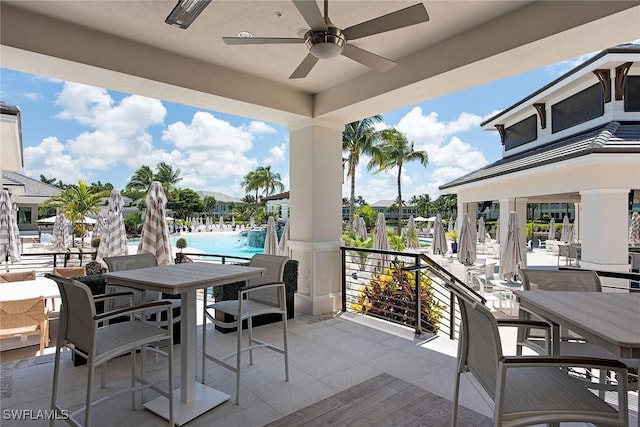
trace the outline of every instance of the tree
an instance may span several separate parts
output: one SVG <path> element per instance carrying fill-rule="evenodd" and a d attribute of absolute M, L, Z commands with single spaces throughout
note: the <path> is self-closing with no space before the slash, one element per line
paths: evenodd
<path fill-rule="evenodd" d="M 96 191 L 85 183 L 84 181 L 80 180 L 77 185 L 70 185 L 59 195 L 51 197 L 44 204 L 45 207 L 51 207 L 63 209 L 64 214 L 73 224 L 80 223 L 83 230 L 85 225 L 84 220 L 85 216 L 89 213 L 96 214 L 100 212 L 100 207 L 102 204 L 102 199 L 110 194 L 106 191 Z M 84 246 L 84 233 L 81 233 L 81 245 Z"/>
<path fill-rule="evenodd" d="M 143 199 L 150 186 L 153 181 L 153 173 L 150 167 L 145 164 L 135 171 L 133 175 L 125 187 L 124 194 L 129 197 L 135 200 Z"/>
<path fill-rule="evenodd" d="M 241 185 L 245 190 L 248 193 L 255 190 L 255 198 L 254 200 L 256 208 L 258 204 L 258 193 L 260 188 L 259 183 L 259 179 L 257 171 L 251 171 L 242 179 Z"/>
<path fill-rule="evenodd" d="M 108 192 L 110 193 L 114 186 L 110 183 L 106 183 L 104 184 L 99 181 L 97 182 L 91 183 L 90 188 L 95 192 Z"/>
<path fill-rule="evenodd" d="M 276 173 L 271 170 L 271 166 L 264 167 L 260 166 L 254 171 L 248 173 L 243 179 L 241 183 L 246 192 L 255 191 L 256 207 L 258 202 L 258 195 L 260 190 L 263 189 L 262 194 L 266 196 L 273 194 L 277 191 L 284 191 L 284 186 L 281 181 L 281 177 L 279 173 Z"/>
<path fill-rule="evenodd" d="M 373 146 L 373 156 L 368 166 L 369 170 L 377 166 L 376 172 L 387 171 L 397 167 L 397 184 L 398 194 L 397 198 L 398 204 L 398 223 L 397 227 L 398 235 L 400 235 L 402 226 L 401 220 L 403 215 L 401 183 L 402 169 L 405 163 L 413 161 L 417 161 L 425 167 L 428 163 L 428 156 L 426 152 L 421 150 L 415 151 L 413 142 L 410 143 L 403 133 L 394 128 L 389 128 L 382 131 L 379 136 L 380 140 L 378 145 Z"/>
<path fill-rule="evenodd" d="M 55 185 L 56 181 L 57 181 L 56 178 L 47 178 L 42 174 L 40 174 L 40 182 L 42 182 L 51 185 Z"/>
<path fill-rule="evenodd" d="M 177 217 L 184 218 L 193 214 L 201 212 L 205 210 L 204 202 L 196 192 L 190 189 L 175 189 L 169 194 L 167 205 L 167 209 L 171 209 Z"/>
<path fill-rule="evenodd" d="M 356 168 L 359 163 L 361 155 L 368 155 L 372 154 L 372 147 L 377 135 L 374 128 L 374 125 L 383 121 L 382 115 L 376 115 L 364 119 L 347 124 L 343 133 L 342 149 L 347 155 L 346 159 L 347 165 L 347 176 L 351 178 L 350 189 L 349 218 L 350 225 L 353 221 L 355 201 L 355 186 Z"/>
<path fill-rule="evenodd" d="M 156 172 L 154 176 L 153 175 L 153 180 L 160 182 L 166 194 L 169 194 L 182 179 L 180 176 L 181 170 L 177 167 L 174 171 L 172 167 L 165 162 L 161 162 L 156 165 Z"/>
<path fill-rule="evenodd" d="M 217 206 L 217 202 L 214 196 L 206 196 L 203 198 L 203 202 L 207 213 L 212 214 L 215 210 Z"/>

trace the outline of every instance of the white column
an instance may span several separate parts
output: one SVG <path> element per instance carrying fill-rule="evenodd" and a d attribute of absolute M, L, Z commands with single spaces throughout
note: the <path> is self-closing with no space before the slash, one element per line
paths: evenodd
<path fill-rule="evenodd" d="M 605 189 L 581 190 L 581 214 L 580 218 L 581 242 L 581 267 L 588 269 L 622 272 L 629 272 L 628 253 L 628 199 L 629 189 L 611 188 Z M 616 284 L 616 279 L 602 279 L 604 284 Z M 618 285 L 626 285 L 626 283 L 619 282 Z"/>
<path fill-rule="evenodd" d="M 296 296 L 296 311 L 307 314 L 317 315 L 339 309 L 341 302 L 341 281 L 340 242 L 342 227 L 342 135 L 344 124 L 311 121 L 299 127 L 290 129 L 290 240 L 289 245 L 292 257 L 299 261 L 298 280 L 298 292 Z"/>
<path fill-rule="evenodd" d="M 526 235 L 527 215 L 527 206 L 528 198 L 518 198 L 514 199 L 515 209 L 516 213 L 518 217 L 520 235 L 521 251 L 523 255 L 523 268 L 527 268 L 527 239 Z"/>

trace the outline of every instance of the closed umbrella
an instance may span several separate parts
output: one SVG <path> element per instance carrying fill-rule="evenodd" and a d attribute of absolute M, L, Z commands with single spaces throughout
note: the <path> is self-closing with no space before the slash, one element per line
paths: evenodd
<path fill-rule="evenodd" d="M 69 232 L 68 223 L 64 215 L 60 213 L 56 218 L 53 229 L 53 243 L 52 248 L 54 252 L 65 252 L 70 244 L 70 237 Z"/>
<path fill-rule="evenodd" d="M 549 223 L 548 240 L 555 240 L 555 219 L 552 217 Z"/>
<path fill-rule="evenodd" d="M 448 224 L 447 231 L 451 231 L 455 228 L 454 227 L 456 220 L 452 217 L 450 217 L 449 220 Z"/>
<path fill-rule="evenodd" d="M 232 228 L 235 228 L 236 225 L 235 218 L 233 215 L 232 218 L 231 224 Z"/>
<path fill-rule="evenodd" d="M 634 212 L 632 216 L 629 231 L 629 245 L 640 245 L 640 213 Z"/>
<path fill-rule="evenodd" d="M 379 213 L 377 217 L 374 229 L 374 233 L 373 250 L 390 250 L 386 226 L 385 218 L 383 213 Z M 376 254 L 372 256 L 373 261 L 374 272 L 383 272 L 388 262 L 388 254 Z"/>
<path fill-rule="evenodd" d="M 359 216 L 355 215 L 353 220 L 352 227 L 353 230 L 356 236 L 359 240 L 363 241 L 367 239 L 367 235 L 366 226 L 363 219 Z"/>
<path fill-rule="evenodd" d="M 576 244 L 580 242 L 579 221 L 579 217 L 580 216 L 576 215 L 571 230 L 571 238 L 570 242 Z"/>
<path fill-rule="evenodd" d="M 367 225 L 363 217 L 358 217 L 359 227 L 360 232 L 361 236 L 361 240 L 364 241 L 368 239 Z"/>
<path fill-rule="evenodd" d="M 437 214 L 434 226 L 434 230 L 433 243 L 432 250 L 433 254 L 438 254 L 443 255 L 448 252 L 448 247 L 445 234 L 444 227 L 442 223 L 442 219 L 440 214 Z"/>
<path fill-rule="evenodd" d="M 561 236 L 560 240 L 563 242 L 568 243 L 570 240 L 570 225 L 568 217 L 565 215 L 563 219 L 562 227 L 561 232 Z"/>
<path fill-rule="evenodd" d="M 275 221 L 273 216 L 269 216 L 267 223 L 265 239 L 264 244 L 264 254 L 271 255 L 278 255 L 279 248 L 278 245 L 278 239 L 275 225 Z"/>
<path fill-rule="evenodd" d="M 279 245 L 279 254 L 283 256 L 288 256 L 289 254 L 289 246 L 288 244 L 290 236 L 290 226 L 289 219 L 287 219 L 281 236 L 279 242 L 278 247 Z"/>
<path fill-rule="evenodd" d="M 143 226 L 137 251 L 138 254 L 146 253 L 150 253 L 155 256 L 159 266 L 173 264 L 173 259 L 168 227 L 166 220 L 166 207 L 167 199 L 161 184 L 157 181 L 153 181 L 146 198 L 146 211 Z"/>
<path fill-rule="evenodd" d="M 518 219 L 516 212 L 510 212 L 508 223 L 508 230 L 504 245 L 501 252 L 499 277 L 505 280 L 511 281 L 515 280 L 518 275 L 519 271 L 523 264 L 523 259 L 520 241 L 520 233 Z"/>
<path fill-rule="evenodd" d="M 223 230 L 224 226 L 224 217 L 222 216 L 220 216 L 219 221 L 220 230 Z"/>
<path fill-rule="evenodd" d="M 250 229 L 251 227 L 252 229 L 255 225 L 255 218 L 252 216 L 251 215 L 249 222 Z"/>
<path fill-rule="evenodd" d="M 499 217 L 496 221 L 496 226 L 495 239 L 497 243 L 500 243 L 500 219 Z"/>
<path fill-rule="evenodd" d="M 457 255 L 460 262 L 465 265 L 472 265 L 476 260 L 476 243 L 473 234 L 473 227 L 470 219 L 467 213 L 464 213 L 463 216 L 458 239 L 458 251 Z"/>
<path fill-rule="evenodd" d="M 407 247 L 413 249 L 417 249 L 419 246 L 418 235 L 413 216 L 412 215 L 409 217 L 408 224 L 406 233 L 407 243 Z"/>
<path fill-rule="evenodd" d="M 486 240 L 486 230 L 485 223 L 483 217 L 481 217 L 478 221 L 477 236 L 479 244 L 480 243 L 484 244 Z"/>
<path fill-rule="evenodd" d="M 8 256 L 12 263 L 20 261 L 20 246 L 19 231 L 15 215 L 13 211 L 10 196 L 7 190 L 2 190 L 0 193 L 0 263 Z"/>
<path fill-rule="evenodd" d="M 119 191 L 113 189 L 108 201 L 109 209 L 105 223 L 106 229 L 97 251 L 96 261 L 107 267 L 103 259 L 106 257 L 121 256 L 129 254 L 126 242 L 126 232 L 123 217 L 123 211 L 124 201 Z"/>
<path fill-rule="evenodd" d="M 105 231 L 105 221 L 104 217 L 100 214 L 99 214 L 96 220 L 96 222 L 94 226 L 92 235 L 92 239 L 100 239 L 102 235 Z"/>

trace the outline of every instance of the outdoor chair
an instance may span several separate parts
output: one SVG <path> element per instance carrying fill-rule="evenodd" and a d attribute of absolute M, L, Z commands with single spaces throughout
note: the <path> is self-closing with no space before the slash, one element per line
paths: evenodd
<path fill-rule="evenodd" d="M 167 330 L 135 319 L 133 315 L 149 309 L 164 310 L 171 320 L 171 303 L 159 301 L 123 308 L 115 311 L 96 314 L 95 302 L 115 297 L 122 297 L 124 294 L 100 295 L 92 296 L 91 290 L 84 283 L 48 274 L 45 276 L 57 282 L 62 300 L 54 366 L 54 373 L 51 402 L 51 409 L 57 411 L 65 410 L 58 402 L 61 350 L 65 347 L 87 359 L 87 372 L 86 395 L 84 405 L 74 411 L 68 411 L 68 423 L 74 425 L 83 425 L 75 418 L 84 410 L 84 427 L 90 426 L 92 406 L 127 392 L 131 392 L 132 410 L 136 405 L 135 391 L 150 388 L 168 399 L 169 409 L 169 425 L 174 426 L 173 359 L 173 336 L 171 327 Z M 131 365 L 131 387 L 117 390 L 94 400 L 93 395 L 94 372 L 97 367 L 102 367 L 100 386 L 103 390 L 106 386 L 106 365 L 108 361 L 130 353 Z M 168 343 L 167 359 L 168 387 L 164 389 L 147 380 L 145 365 L 141 363 L 141 370 L 138 374 L 136 359 L 139 350 L 141 362 L 145 359 L 148 346 L 164 340 Z M 109 320 L 123 316 L 130 316 L 128 321 L 109 325 Z M 51 418 L 50 426 L 54 426 L 55 418 Z"/>
<path fill-rule="evenodd" d="M 83 267 L 53 267 L 52 274 L 55 276 L 66 278 L 72 278 L 84 276 L 86 275 L 85 268 Z"/>
<path fill-rule="evenodd" d="M 580 292 L 602 292 L 602 287 L 599 277 L 594 271 L 584 270 L 544 270 L 522 269 L 523 285 L 523 290 L 567 291 Z M 585 340 L 573 332 L 560 329 L 559 354 L 571 356 L 575 355 L 606 358 L 617 360 L 633 371 L 629 376 L 628 390 L 638 390 L 638 368 L 640 368 L 640 360 L 629 358 L 621 358 L 596 344 Z M 535 351 L 540 354 L 550 354 L 550 347 L 540 345 L 540 336 L 539 331 L 523 329 L 518 330 L 517 347 L 517 353 L 522 355 L 522 347 L 526 347 Z M 597 377 L 600 383 L 597 387 L 600 391 L 600 395 L 604 397 L 604 391 L 617 389 L 617 384 L 611 382 L 610 378 L 600 373 Z M 521 310 L 520 317 L 524 319 L 531 319 L 535 315 Z M 589 371 L 589 378 L 596 378 L 595 371 Z M 640 409 L 640 392 L 638 401 Z"/>
<path fill-rule="evenodd" d="M 13 282 L 23 281 L 30 280 L 36 280 L 36 270 L 31 270 L 29 271 L 10 272 L 4 273 L 0 273 L 0 283 Z"/>
<path fill-rule="evenodd" d="M 178 298 L 169 298 L 163 299 L 161 293 L 156 291 L 142 291 L 138 289 L 122 286 L 110 285 L 106 285 L 105 290 L 106 294 L 121 292 L 133 292 L 134 296 L 133 300 L 135 305 L 145 302 L 149 302 L 163 300 L 170 302 L 172 306 L 173 316 L 174 338 L 176 343 L 180 342 L 180 333 L 179 329 L 181 300 Z M 103 258 L 110 272 L 114 272 L 128 270 L 152 267 L 158 266 L 156 256 L 147 252 L 142 254 L 137 254 Z M 166 325 L 166 318 L 161 318 L 160 314 L 152 310 L 148 310 L 145 314 L 147 321 L 155 322 L 159 325 Z M 126 306 L 128 300 L 121 298 L 116 298 L 107 303 L 107 309 L 112 310 Z"/>
<path fill-rule="evenodd" d="M 589 422 L 620 426 L 628 426 L 628 413 L 626 381 L 627 377 L 626 366 L 618 361 L 605 359 L 561 356 L 504 356 L 497 320 L 481 302 L 471 300 L 456 291 L 456 298 L 461 312 L 462 324 L 458 349 L 458 358 L 454 388 L 452 426 L 457 426 L 457 417 L 461 374 L 469 373 L 471 382 L 492 408 L 494 426 L 503 427 L 562 422 Z M 618 391 L 617 409 L 591 392 L 590 383 L 573 378 L 560 369 L 575 366 L 613 371 L 624 380 Z M 544 322 L 511 320 L 508 325 L 516 327 L 522 325 L 544 327 Z"/>
<path fill-rule="evenodd" d="M 208 304 L 206 299 L 209 290 L 205 290 L 203 318 L 202 351 L 202 371 L 201 382 L 205 384 L 205 364 L 207 359 L 212 361 L 236 374 L 236 404 L 239 404 L 240 375 L 241 371 L 241 356 L 244 351 L 249 351 L 249 364 L 253 366 L 253 350 L 260 348 L 267 348 L 283 355 L 285 368 L 285 380 L 289 382 L 287 330 L 286 295 L 285 285 L 283 281 L 284 268 L 289 258 L 285 256 L 255 254 L 251 260 L 248 266 L 265 268 L 266 272 L 261 278 L 249 280 L 247 284 L 239 288 L 237 300 L 227 300 Z M 207 319 L 217 326 L 225 328 L 236 328 L 237 337 L 236 342 L 236 350 L 230 354 L 223 356 L 217 356 L 207 353 L 206 344 L 206 329 Z M 279 346 L 256 339 L 253 334 L 252 321 L 255 316 L 274 313 L 282 315 L 283 345 Z M 227 321 L 217 319 L 214 312 L 221 312 L 232 316 L 233 320 Z M 247 321 L 248 345 L 244 346 L 242 334 L 244 321 Z M 225 361 L 234 357 L 236 360 L 234 365 Z"/>
<path fill-rule="evenodd" d="M 40 355 L 44 355 L 44 348 L 49 344 L 49 314 L 45 304 L 45 300 L 43 296 L 39 297 L 19 300 L 0 301 L 0 339 L 37 335 L 39 336 L 40 350 Z"/>

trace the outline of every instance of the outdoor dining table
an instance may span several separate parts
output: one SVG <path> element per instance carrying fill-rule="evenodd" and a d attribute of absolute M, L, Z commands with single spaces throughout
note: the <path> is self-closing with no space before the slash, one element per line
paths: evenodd
<path fill-rule="evenodd" d="M 265 273 L 263 268 L 201 262 L 188 263 L 113 272 L 103 274 L 108 284 L 117 285 L 181 296 L 181 374 L 180 401 L 175 403 L 174 417 L 177 425 L 182 425 L 229 399 L 229 395 L 204 384 L 196 382 L 196 314 L 197 310 L 196 299 L 196 290 L 228 284 L 260 277 Z M 169 413 L 168 399 L 162 396 L 148 402 L 143 406 L 168 420 Z"/>
<path fill-rule="evenodd" d="M 557 355 L 559 344 L 559 327 L 564 326 L 585 338 L 607 349 L 620 357 L 640 359 L 640 293 L 614 292 L 575 292 L 531 290 L 529 291 L 513 291 L 522 307 L 535 313 L 552 323 L 552 351 Z"/>

